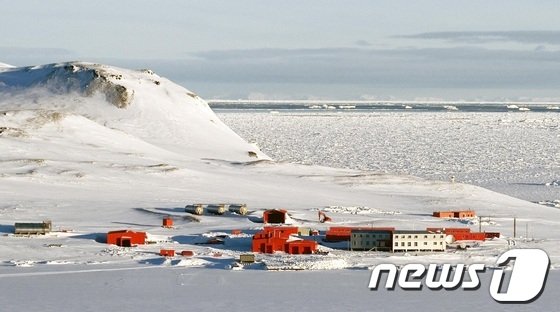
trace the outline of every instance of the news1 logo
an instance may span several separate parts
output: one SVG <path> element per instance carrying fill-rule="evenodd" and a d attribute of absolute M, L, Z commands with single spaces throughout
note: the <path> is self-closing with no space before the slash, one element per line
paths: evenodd
<path fill-rule="evenodd" d="M 548 273 L 550 262 L 548 255 L 541 249 L 513 249 L 503 253 L 499 256 L 490 282 L 489 293 L 494 300 L 501 303 L 526 303 L 536 300 L 543 291 Z M 432 290 L 444 289 L 453 290 L 460 287 L 466 290 L 478 289 L 480 285 L 479 272 L 485 272 L 485 264 L 472 264 L 468 266 L 461 264 L 452 265 L 448 264 L 429 264 L 427 268 L 422 264 L 407 264 L 401 268 L 400 272 L 394 264 L 380 264 L 373 269 L 368 287 L 372 290 L 377 290 L 383 272 L 387 273 L 386 289 L 393 290 L 397 281 L 400 288 L 407 290 L 421 290 L 423 286 L 422 281 L 425 277 L 425 285 Z M 506 268 L 513 260 L 513 266 L 509 280 L 506 284 Z M 465 273 L 469 276 L 469 281 L 464 280 Z M 453 275 L 450 279 L 450 272 Z"/>

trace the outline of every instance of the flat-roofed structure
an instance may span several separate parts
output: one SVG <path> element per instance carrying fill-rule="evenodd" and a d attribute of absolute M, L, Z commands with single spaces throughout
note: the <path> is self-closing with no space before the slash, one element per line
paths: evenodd
<path fill-rule="evenodd" d="M 385 251 L 391 251 L 392 245 L 392 230 L 372 230 L 374 229 L 366 230 L 361 229 L 357 230 L 351 230 L 350 245 L 351 250 L 362 250 Z"/>
<path fill-rule="evenodd" d="M 433 233 L 426 231 L 404 230 L 397 230 L 392 232 L 392 237 L 391 252 L 398 252 L 421 251 L 446 251 L 446 243 L 445 239 L 446 235 L 442 233 Z"/>

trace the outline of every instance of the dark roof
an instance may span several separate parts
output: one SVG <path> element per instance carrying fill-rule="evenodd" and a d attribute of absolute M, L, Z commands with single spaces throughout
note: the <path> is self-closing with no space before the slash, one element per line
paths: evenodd
<path fill-rule="evenodd" d="M 386 233 L 390 233 L 395 232 L 395 230 L 387 229 L 360 229 L 356 230 L 351 230 L 351 233 L 380 233 L 378 232 Z"/>
<path fill-rule="evenodd" d="M 435 234 L 425 230 L 396 230 L 392 233 L 397 234 Z"/>

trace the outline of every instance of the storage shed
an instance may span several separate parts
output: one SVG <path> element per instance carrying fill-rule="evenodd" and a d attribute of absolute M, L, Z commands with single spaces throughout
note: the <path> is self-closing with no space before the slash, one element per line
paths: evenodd
<path fill-rule="evenodd" d="M 471 210 L 466 210 L 462 211 L 455 211 L 454 213 L 454 217 L 457 218 L 472 218 L 476 217 L 476 215 L 475 211 Z"/>
<path fill-rule="evenodd" d="M 254 263 L 256 259 L 254 254 L 241 254 L 239 257 L 239 262 L 242 263 Z"/>
<path fill-rule="evenodd" d="M 454 212 L 452 211 L 437 211 L 433 212 L 433 217 L 442 218 L 453 218 L 454 216 Z"/>
<path fill-rule="evenodd" d="M 146 232 L 137 232 L 129 230 L 120 230 L 118 231 L 112 231 L 107 234 L 107 244 L 111 244 L 123 247 L 131 247 L 135 245 L 141 244 L 145 244 L 146 240 Z"/>
<path fill-rule="evenodd" d="M 292 241 L 286 242 L 285 247 L 285 252 L 286 252 L 290 254 L 311 254 L 317 250 L 317 245 L 318 245 L 316 241 L 308 240 L 296 240 Z"/>
<path fill-rule="evenodd" d="M 174 257 L 175 255 L 175 250 L 171 249 L 161 249 L 159 254 L 161 255 L 159 256 L 170 257 Z"/>
<path fill-rule="evenodd" d="M 43 234 L 43 235 L 52 231 L 52 222 L 48 220 L 38 223 L 23 223 L 17 222 L 14 226 L 16 235 L 36 235 Z"/>
<path fill-rule="evenodd" d="M 165 228 L 172 228 L 173 226 L 173 219 L 169 216 L 163 218 L 162 226 Z"/>
<path fill-rule="evenodd" d="M 266 223 L 272 223 L 281 224 L 285 223 L 287 214 L 287 211 L 283 209 L 272 209 L 270 210 L 266 210 L 263 214 L 263 222 Z"/>

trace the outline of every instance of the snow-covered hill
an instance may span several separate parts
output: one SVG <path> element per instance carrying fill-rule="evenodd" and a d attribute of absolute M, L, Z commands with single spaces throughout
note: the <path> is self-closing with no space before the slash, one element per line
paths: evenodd
<path fill-rule="evenodd" d="M 238 161 L 247 161 L 255 158 L 249 157 L 249 152 L 254 152 L 258 158 L 267 158 L 257 148 L 247 143 L 221 122 L 209 108 L 207 104 L 195 94 L 148 70 L 133 71 L 96 64 L 77 62 L 20 68 L 3 67 L 0 71 L 0 99 L 1 123 L 5 128 L 2 132 L 3 137 L 31 138 L 54 144 L 64 142 L 72 144 L 63 149 L 42 148 L 38 155 L 36 147 L 29 157 L 40 158 L 46 154 L 67 154 L 70 148 L 74 154 L 80 150 L 85 155 L 75 155 L 82 159 L 87 155 L 95 155 L 102 150 L 125 153 L 176 153 L 169 157 L 195 159 L 208 158 Z"/>

